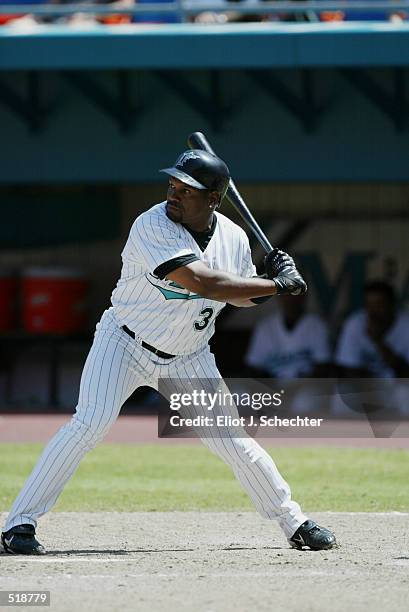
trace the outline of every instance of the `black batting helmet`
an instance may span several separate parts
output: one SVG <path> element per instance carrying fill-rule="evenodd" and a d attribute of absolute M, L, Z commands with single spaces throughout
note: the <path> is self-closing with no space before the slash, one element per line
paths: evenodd
<path fill-rule="evenodd" d="M 230 178 L 229 170 L 225 162 L 218 157 L 205 151 L 196 149 L 186 151 L 179 156 L 173 167 L 159 170 L 197 189 L 206 189 L 219 192 L 221 196 L 220 201 L 225 195 L 229 184 Z"/>

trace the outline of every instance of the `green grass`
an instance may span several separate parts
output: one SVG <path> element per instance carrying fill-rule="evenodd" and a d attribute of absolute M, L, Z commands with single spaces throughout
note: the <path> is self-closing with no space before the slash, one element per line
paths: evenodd
<path fill-rule="evenodd" d="M 253 507 L 225 464 L 202 446 L 103 445 L 88 454 L 65 489 L 55 508 L 61 511 L 141 511 L 206 510 L 210 511 L 249 510 Z M 316 448 L 279 448 L 270 451 L 284 477 L 291 485 L 293 496 L 302 506 L 305 511 L 409 511 L 409 488 L 408 484 L 409 452 L 402 450 Z M 34 464 L 42 448 L 39 444 L 1 444 L 0 449 L 0 509 L 7 510 Z"/>

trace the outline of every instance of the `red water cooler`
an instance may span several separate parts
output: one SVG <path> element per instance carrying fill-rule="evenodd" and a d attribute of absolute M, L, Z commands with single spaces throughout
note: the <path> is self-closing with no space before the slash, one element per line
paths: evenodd
<path fill-rule="evenodd" d="M 26 332 L 44 334 L 50 333 L 61 334 L 79 333 L 86 328 L 87 318 L 87 301 L 88 279 L 78 270 L 63 268 L 38 268 L 25 269 L 22 281 L 22 306 L 23 326 Z"/>

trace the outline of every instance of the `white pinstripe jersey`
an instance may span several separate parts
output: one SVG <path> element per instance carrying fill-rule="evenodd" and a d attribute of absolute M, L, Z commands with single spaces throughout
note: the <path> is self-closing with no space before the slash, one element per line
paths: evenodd
<path fill-rule="evenodd" d="M 126 325 L 142 340 L 165 352 L 177 355 L 184 355 L 194 352 L 207 344 L 214 332 L 215 319 L 226 303 L 204 298 L 185 289 L 155 273 L 158 267 L 177 258 L 184 257 L 190 261 L 201 260 L 211 268 L 224 271 L 244 277 L 250 277 L 256 274 L 246 233 L 237 225 L 220 213 L 215 212 L 217 221 L 213 236 L 203 252 L 191 234 L 183 226 L 167 218 L 165 201 L 155 205 L 137 218 L 132 227 L 122 254 L 123 263 L 121 276 L 111 296 L 115 316 L 120 326 Z"/>

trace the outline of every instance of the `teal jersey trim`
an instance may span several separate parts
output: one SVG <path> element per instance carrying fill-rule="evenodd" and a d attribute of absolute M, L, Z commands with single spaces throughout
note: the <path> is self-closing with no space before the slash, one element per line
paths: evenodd
<path fill-rule="evenodd" d="M 146 277 L 149 282 L 162 293 L 166 300 L 173 300 L 175 299 L 184 300 L 203 299 L 203 297 L 197 294 L 192 294 L 192 295 L 179 292 L 171 289 L 167 289 L 159 286 L 155 284 L 147 277 Z M 184 288 L 171 280 L 170 285 L 173 287 L 182 289 Z"/>
<path fill-rule="evenodd" d="M 164 296 L 166 300 L 177 299 L 188 300 L 199 299 L 203 299 L 202 296 L 195 294 L 192 295 L 184 294 L 175 291 L 169 290 L 167 290 L 163 288 L 157 287 L 159 290 Z"/>

